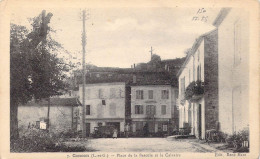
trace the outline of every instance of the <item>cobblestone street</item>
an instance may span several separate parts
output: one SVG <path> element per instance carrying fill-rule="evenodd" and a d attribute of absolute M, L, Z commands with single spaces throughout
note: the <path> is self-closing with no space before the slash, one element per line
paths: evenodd
<path fill-rule="evenodd" d="M 91 139 L 87 141 L 73 141 L 67 142 L 65 143 L 71 146 L 76 146 L 83 145 L 87 148 L 89 149 L 93 149 L 94 151 L 111 152 L 181 152 L 222 152 L 206 144 L 201 144 L 197 142 L 193 139 L 189 139 L 173 140 L 165 138 L 120 138 L 116 139 L 108 138 L 100 138 L 98 139 Z"/>

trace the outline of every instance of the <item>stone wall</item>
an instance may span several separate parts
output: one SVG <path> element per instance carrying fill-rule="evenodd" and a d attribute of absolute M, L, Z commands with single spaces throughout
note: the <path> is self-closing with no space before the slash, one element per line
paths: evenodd
<path fill-rule="evenodd" d="M 216 124 L 218 120 L 219 103 L 218 100 L 218 40 L 218 34 L 217 30 L 216 30 L 204 36 L 204 50 L 205 48 L 204 61 L 204 77 L 205 87 L 204 91 L 205 105 L 205 119 L 206 123 L 205 128 L 207 130 L 216 128 Z"/>
<path fill-rule="evenodd" d="M 64 132 L 68 131 L 72 129 L 72 109 L 77 107 L 65 106 L 51 106 L 50 109 L 50 131 L 56 133 Z M 36 121 L 39 121 L 47 118 L 48 107 L 46 106 L 19 106 L 18 109 L 18 125 L 20 132 L 22 132 L 29 128 L 28 127 L 28 126 L 30 122 L 30 126 L 35 125 L 36 125 Z"/>

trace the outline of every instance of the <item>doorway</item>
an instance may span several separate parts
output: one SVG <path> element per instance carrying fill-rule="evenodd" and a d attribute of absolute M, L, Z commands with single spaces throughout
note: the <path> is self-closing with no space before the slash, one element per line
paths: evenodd
<path fill-rule="evenodd" d="M 116 131 L 120 132 L 120 122 L 107 122 L 106 125 L 109 126 L 113 126 L 118 130 Z"/>
<path fill-rule="evenodd" d="M 198 107 L 198 135 L 200 140 L 201 138 L 201 133 L 202 135 L 201 128 L 201 124 L 202 126 L 201 121 L 201 104 L 199 104 Z"/>
<path fill-rule="evenodd" d="M 90 135 L 90 123 L 86 123 L 86 136 L 89 137 Z"/>

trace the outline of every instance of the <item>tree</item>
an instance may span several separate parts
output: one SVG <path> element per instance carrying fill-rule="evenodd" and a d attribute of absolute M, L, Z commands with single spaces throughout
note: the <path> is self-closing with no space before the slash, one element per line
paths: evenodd
<path fill-rule="evenodd" d="M 161 62 L 161 59 L 159 55 L 153 54 L 151 58 L 151 59 L 150 63 L 155 64 L 157 64 Z"/>
<path fill-rule="evenodd" d="M 60 90 L 64 89 L 64 80 L 65 76 L 64 72 L 68 71 L 69 68 L 68 65 L 63 62 L 63 60 L 58 58 L 56 53 L 58 49 L 62 48 L 60 44 L 52 39 L 49 35 L 50 27 L 49 29 L 48 25 L 53 14 L 49 13 L 45 17 L 45 10 L 39 16 L 33 19 L 32 27 L 34 28 L 32 30 L 29 34 L 29 30 L 25 27 L 19 25 L 11 24 L 10 37 L 10 129 L 11 127 L 10 133 L 11 139 L 15 139 L 19 137 L 18 126 L 17 113 L 19 104 L 24 104 L 34 98 L 34 99 L 38 100 L 60 94 Z"/>
<path fill-rule="evenodd" d="M 184 51 L 185 56 L 188 56 L 192 50 L 193 49 L 189 48 Z"/>

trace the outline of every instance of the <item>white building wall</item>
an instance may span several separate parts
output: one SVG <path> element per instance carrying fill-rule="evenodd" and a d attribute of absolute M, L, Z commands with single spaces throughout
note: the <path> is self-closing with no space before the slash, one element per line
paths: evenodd
<path fill-rule="evenodd" d="M 200 66 L 201 72 L 200 80 L 204 82 L 204 40 L 203 38 L 198 48 L 194 53 L 189 59 L 183 69 L 183 70 L 179 76 L 179 98 L 181 98 L 181 79 L 185 77 L 185 90 L 189 84 L 194 81 L 198 81 L 197 74 L 197 67 Z M 179 119 L 179 127 L 182 128 L 184 123 L 188 123 L 190 117 L 191 122 L 190 124 L 192 131 L 191 129 L 191 134 L 195 134 L 198 138 L 198 104 L 201 104 L 202 109 L 201 112 L 202 113 L 201 118 L 201 131 L 203 139 L 205 136 L 205 109 L 204 98 L 202 99 L 196 103 L 191 103 L 191 105 L 189 108 L 189 103 L 187 100 L 184 105 L 179 105 L 179 110 L 180 114 Z M 191 111 L 189 117 L 189 110 Z"/>
<path fill-rule="evenodd" d="M 168 119 L 172 117 L 172 100 L 175 104 L 176 103 L 176 99 L 171 99 L 176 96 L 173 96 L 171 95 L 173 91 L 172 90 L 171 86 L 163 85 L 149 85 L 145 86 L 132 86 L 131 89 L 131 118 L 136 119 L 141 119 L 146 118 L 146 106 L 149 105 L 155 105 L 156 107 L 156 111 L 155 118 L 161 118 Z M 144 113 L 142 114 L 135 114 L 135 105 L 143 105 L 143 109 Z M 161 91 L 164 90 L 168 90 L 169 92 L 169 98 L 167 99 L 161 99 Z M 138 90 L 143 90 L 143 95 L 144 99 L 136 99 L 136 91 Z M 148 99 L 148 90 L 153 90 L 153 95 L 154 99 Z M 164 115 L 161 114 L 161 107 L 162 105 L 166 105 L 166 114 Z"/>
<path fill-rule="evenodd" d="M 124 131 L 125 117 L 125 83 L 121 82 L 117 82 L 113 83 L 106 83 L 88 84 L 84 85 L 86 86 L 85 91 L 86 91 L 85 98 L 85 105 L 90 105 L 90 115 L 86 115 L 86 123 L 90 123 L 91 133 L 93 133 L 94 129 L 94 127 L 98 127 L 98 123 L 103 123 L 103 125 L 107 122 L 119 122 L 120 124 L 120 131 Z M 79 98 L 82 104 L 83 97 L 82 99 L 82 85 L 80 85 L 79 88 Z M 105 105 L 102 104 L 102 100 L 105 100 Z M 102 96 L 100 96 L 100 89 L 101 91 Z M 116 113 L 113 113 L 113 109 L 114 111 Z"/>
<path fill-rule="evenodd" d="M 245 12 L 233 8 L 219 27 L 218 30 L 218 34 L 219 70 L 219 114 L 220 126 L 221 130 L 225 132 L 230 134 L 234 131 L 238 131 L 248 126 L 249 120 L 248 113 L 249 105 L 248 96 L 249 68 L 248 64 L 249 48 L 249 40 L 247 17 Z M 239 64 L 235 64 L 234 60 L 235 50 L 235 32 L 234 27 L 237 22 L 240 26 L 240 33 L 241 41 L 239 46 L 241 47 L 241 60 Z M 235 93 L 237 87 L 241 92 L 240 97 L 237 97 L 237 93 Z M 237 100 L 241 100 L 240 102 L 236 102 Z"/>

